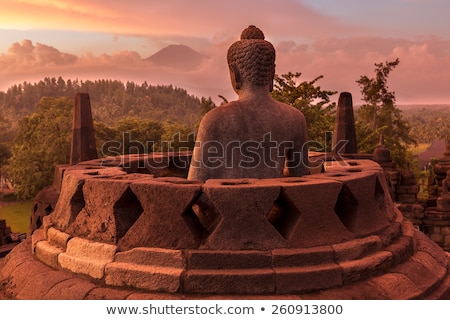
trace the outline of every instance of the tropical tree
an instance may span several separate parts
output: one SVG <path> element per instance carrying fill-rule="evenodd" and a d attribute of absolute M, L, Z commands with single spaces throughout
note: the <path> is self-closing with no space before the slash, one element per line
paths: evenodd
<path fill-rule="evenodd" d="M 297 80 L 301 75 L 299 72 L 295 73 L 290 72 L 281 76 L 275 75 L 274 84 L 274 88 L 271 95 L 277 100 L 293 106 L 302 112 L 306 119 L 309 140 L 318 142 L 324 146 L 330 143 L 327 133 L 332 133 L 335 120 L 335 113 L 336 103 L 330 103 L 330 97 L 338 92 L 335 91 L 323 90 L 316 83 L 323 78 L 322 74 L 311 81 L 305 81 L 298 83 Z"/>
<path fill-rule="evenodd" d="M 405 167 L 408 156 L 407 151 L 409 146 L 417 144 L 411 133 L 410 124 L 402 117 L 402 112 L 396 105 L 395 92 L 389 90 L 387 83 L 388 77 L 390 73 L 399 63 L 398 57 L 395 61 L 380 63 L 375 63 L 375 77 L 371 78 L 366 76 L 362 76 L 356 81 L 360 87 L 363 101 L 366 103 L 357 110 L 356 116 L 357 120 L 356 124 L 358 143 L 358 148 L 360 152 L 372 153 L 379 141 L 379 136 L 383 135 L 386 146 L 390 149 L 394 161 L 401 167 Z"/>
<path fill-rule="evenodd" d="M 11 150 L 12 155 L 7 166 L 7 173 L 14 186 L 19 199 L 28 199 L 33 197 L 44 187 L 50 184 L 52 180 L 54 171 L 54 165 L 68 163 L 70 155 L 70 139 L 73 102 L 70 98 L 63 98 L 43 97 L 36 106 L 36 110 L 32 115 L 25 117 L 19 121 L 19 127 Z"/>

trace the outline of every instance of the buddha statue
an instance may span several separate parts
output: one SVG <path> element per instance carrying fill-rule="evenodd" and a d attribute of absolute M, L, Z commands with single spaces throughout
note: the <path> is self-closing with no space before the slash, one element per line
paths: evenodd
<path fill-rule="evenodd" d="M 201 121 L 196 140 L 189 172 L 188 179 L 196 179 L 204 181 L 208 179 L 269 178 L 274 178 L 286 176 L 301 176 L 309 173 L 308 162 L 307 129 L 304 115 L 297 109 L 273 99 L 271 94 L 275 72 L 275 50 L 271 43 L 265 40 L 263 32 L 255 26 L 250 26 L 241 33 L 241 40 L 232 44 L 228 51 L 227 57 L 232 86 L 238 96 L 237 100 L 220 106 L 208 112 Z"/>

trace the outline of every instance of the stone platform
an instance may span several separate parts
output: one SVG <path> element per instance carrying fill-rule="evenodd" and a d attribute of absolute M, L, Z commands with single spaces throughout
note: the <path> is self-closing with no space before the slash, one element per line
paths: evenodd
<path fill-rule="evenodd" d="M 100 159 L 65 168 L 58 201 L 53 212 L 44 218 L 42 226 L 30 239 L 16 247 L 3 261 L 0 271 L 1 289 L 6 297 L 13 299 L 410 299 L 446 299 L 450 297 L 449 256 L 437 245 L 406 221 L 391 200 L 382 169 L 374 162 L 366 160 L 325 163 L 326 172 L 297 178 L 189 181 L 185 180 L 174 156 L 161 156 L 167 165 L 156 168 L 151 164 L 159 155 L 141 157 L 116 158 L 106 164 Z"/>

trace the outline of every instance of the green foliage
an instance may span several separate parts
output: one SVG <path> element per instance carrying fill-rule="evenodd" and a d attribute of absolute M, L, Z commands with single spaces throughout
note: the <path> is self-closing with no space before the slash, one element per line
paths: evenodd
<path fill-rule="evenodd" d="M 356 81 L 360 87 L 363 99 L 366 103 L 357 110 L 356 117 L 356 126 L 359 152 L 372 153 L 379 141 L 379 136 L 384 134 L 384 140 L 386 145 L 390 150 L 394 162 L 401 167 L 405 167 L 408 160 L 408 147 L 417 144 L 411 133 L 410 124 L 402 117 L 402 111 L 395 105 L 395 93 L 389 90 L 387 83 L 387 79 L 390 73 L 399 63 L 399 59 L 394 60 L 396 61 L 375 64 L 375 78 L 370 78 L 366 76 L 362 76 Z"/>
<path fill-rule="evenodd" d="M 450 131 L 450 110 L 448 106 L 429 106 L 427 107 L 420 107 L 404 110 L 403 113 L 406 120 L 408 120 L 411 125 L 411 133 L 418 142 L 428 144 L 435 140 L 444 140 Z"/>
<path fill-rule="evenodd" d="M 187 125 L 195 125 L 199 119 L 198 111 L 200 106 L 200 101 L 197 97 L 190 95 L 183 89 L 174 87 L 170 85 L 166 86 L 161 85 L 153 86 L 145 82 L 139 85 L 133 82 L 123 82 L 116 80 L 104 80 L 90 81 L 66 80 L 60 78 L 46 78 L 34 84 L 25 82 L 11 87 L 5 92 L 0 92 L 0 108 L 6 121 L 13 122 L 31 114 L 36 104 L 42 96 L 55 97 L 65 97 L 73 98 L 76 92 L 86 92 L 90 94 L 93 116 L 95 120 L 99 120 L 109 125 L 113 124 L 119 119 L 127 117 L 142 117 L 156 121 L 185 123 Z M 0 130 L 2 121 L 0 117 Z"/>
<path fill-rule="evenodd" d="M 302 75 L 299 72 L 295 73 L 290 72 L 281 76 L 275 75 L 274 84 L 274 89 L 271 95 L 277 100 L 293 106 L 302 112 L 305 116 L 308 128 L 308 137 L 310 141 L 317 141 L 323 145 L 327 140 L 326 136 L 327 132 L 333 131 L 335 119 L 335 113 L 336 103 L 330 103 L 330 96 L 336 94 L 336 91 L 322 90 L 320 86 L 317 86 L 317 82 L 324 77 L 320 76 L 311 81 L 304 81 L 297 84 L 297 79 Z"/>
<path fill-rule="evenodd" d="M 68 163 L 70 154 L 70 138 L 73 102 L 70 98 L 61 98 L 43 97 L 37 105 L 35 113 L 20 120 L 18 129 L 12 149 L 12 156 L 7 167 L 8 176 L 14 185 L 17 195 L 19 199 L 28 199 L 34 196 L 44 187 L 51 183 L 53 176 L 54 166 L 58 164 Z"/>

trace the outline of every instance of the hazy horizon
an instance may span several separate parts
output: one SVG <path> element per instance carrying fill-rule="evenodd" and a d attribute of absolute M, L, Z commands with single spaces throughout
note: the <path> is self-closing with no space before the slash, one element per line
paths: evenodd
<path fill-rule="evenodd" d="M 71 0 L 12 0 L 3 2 L 0 14 L 0 91 L 6 90 L 9 86 L 27 81 L 33 83 L 45 77 L 59 77 L 84 80 L 115 79 L 140 83 L 146 81 L 150 84 L 172 85 L 185 89 L 192 95 L 210 97 L 217 101 L 220 94 L 231 100 L 237 98 L 230 85 L 225 53 L 229 46 L 238 39 L 242 30 L 252 23 L 262 29 L 268 39 L 277 49 L 276 73 L 302 72 L 299 81 L 312 80 L 321 74 L 325 77 L 317 83 L 323 90 L 347 91 L 352 93 L 355 105 L 362 104 L 360 90 L 356 82 L 363 75 L 374 77 L 374 64 L 399 59 L 401 64 L 389 75 L 388 88 L 395 92 L 398 104 L 450 104 L 450 35 L 447 30 L 450 3 L 444 0 L 382 0 L 371 3 L 354 0 L 291 0 L 250 2 L 233 0 L 226 2 L 213 2 L 204 0 L 184 1 L 152 1 L 136 0 L 131 2 L 113 1 Z M 171 44 L 186 45 L 208 58 L 194 68 L 184 69 L 148 64 L 145 59 Z"/>

